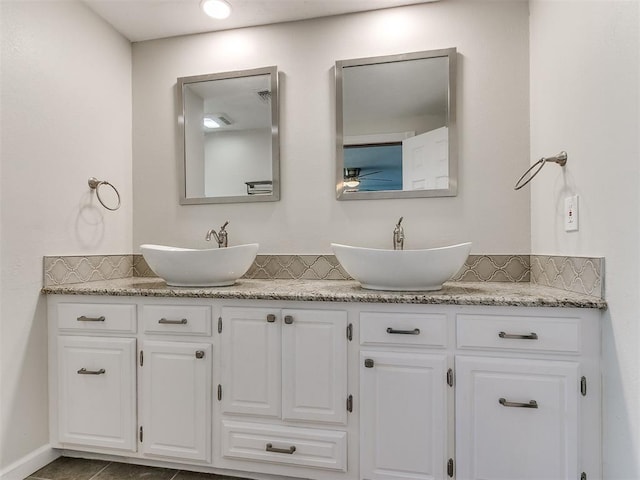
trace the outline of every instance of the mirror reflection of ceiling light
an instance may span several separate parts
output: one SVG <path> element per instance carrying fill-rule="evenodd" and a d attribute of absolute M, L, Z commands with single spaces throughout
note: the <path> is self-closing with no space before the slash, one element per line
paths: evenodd
<path fill-rule="evenodd" d="M 219 123 L 218 123 L 213 119 L 209 117 L 205 117 L 203 120 L 203 124 L 205 128 L 212 129 L 221 127 Z"/>
<path fill-rule="evenodd" d="M 216 114 L 206 114 L 203 119 L 203 124 L 205 128 L 210 129 L 214 129 L 231 125 L 233 122 L 227 114 L 221 113 Z"/>
<path fill-rule="evenodd" d="M 216 19 L 224 19 L 229 17 L 231 13 L 231 5 L 224 0 L 202 0 L 200 4 L 202 10 L 209 16 Z"/>
<path fill-rule="evenodd" d="M 354 188 L 359 186 L 360 185 L 360 181 L 356 178 L 347 178 L 349 179 L 345 179 L 344 184 L 347 188 Z"/>

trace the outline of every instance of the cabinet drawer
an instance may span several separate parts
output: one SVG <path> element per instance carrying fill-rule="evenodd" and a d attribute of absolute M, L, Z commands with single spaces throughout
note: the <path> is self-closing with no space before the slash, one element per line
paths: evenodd
<path fill-rule="evenodd" d="M 476 348 L 506 350 L 559 352 L 578 354 L 580 350 L 580 322 L 578 318 L 509 316 L 459 314 L 457 318 L 457 348 Z"/>
<path fill-rule="evenodd" d="M 345 472 L 347 465 L 347 432 L 281 426 L 227 421 L 223 421 L 223 456 L 229 458 L 258 461 L 290 465 L 318 468 Z"/>
<path fill-rule="evenodd" d="M 143 328 L 145 333 L 174 334 L 204 335 L 211 336 L 211 307 L 206 305 L 202 306 L 186 305 L 144 305 L 142 308 L 142 316 Z"/>
<path fill-rule="evenodd" d="M 62 303 L 57 306 L 58 320 L 58 328 L 62 331 L 71 331 L 129 333 L 136 333 L 136 305 L 107 304 L 91 303 Z"/>
<path fill-rule="evenodd" d="M 365 345 L 406 345 L 432 347 L 445 347 L 447 343 L 447 316 L 443 314 L 382 313 L 381 313 L 363 312 L 360 316 L 360 344 Z"/>

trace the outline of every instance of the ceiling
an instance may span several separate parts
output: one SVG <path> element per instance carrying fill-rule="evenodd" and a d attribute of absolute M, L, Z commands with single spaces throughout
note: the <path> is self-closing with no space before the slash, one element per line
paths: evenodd
<path fill-rule="evenodd" d="M 228 0 L 233 9 L 230 18 L 223 20 L 217 20 L 207 17 L 200 9 L 200 0 L 82 0 L 95 12 L 129 40 L 135 42 L 182 35 L 200 33 L 299 20 L 423 3 L 438 0 Z"/>

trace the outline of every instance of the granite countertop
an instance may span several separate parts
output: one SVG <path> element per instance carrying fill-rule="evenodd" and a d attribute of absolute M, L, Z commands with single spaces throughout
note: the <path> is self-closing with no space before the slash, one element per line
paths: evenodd
<path fill-rule="evenodd" d="M 152 277 L 130 277 L 121 279 L 49 286 L 43 287 L 42 292 L 46 294 L 132 296 L 270 300 L 387 303 L 476 305 L 541 307 L 570 307 L 607 309 L 607 303 L 601 298 L 528 283 L 494 282 L 447 282 L 439 292 L 399 292 L 366 290 L 361 288 L 358 282 L 346 280 L 276 280 L 240 279 L 235 285 L 226 287 L 194 288 L 168 287 L 163 280 Z"/>

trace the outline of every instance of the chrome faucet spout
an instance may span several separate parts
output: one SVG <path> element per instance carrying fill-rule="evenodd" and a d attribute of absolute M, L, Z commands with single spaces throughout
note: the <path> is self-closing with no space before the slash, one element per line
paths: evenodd
<path fill-rule="evenodd" d="M 223 248 L 228 246 L 228 233 L 225 229 L 229 222 L 230 221 L 226 221 L 221 228 L 219 232 L 214 231 L 216 230 L 211 229 L 206 233 L 205 240 L 207 241 L 211 241 L 212 237 L 215 238 L 219 248 Z"/>
<path fill-rule="evenodd" d="M 401 224 L 403 217 L 400 218 L 394 229 L 393 234 L 393 244 L 394 250 L 403 250 L 404 244 L 405 236 L 403 228 Z"/>

